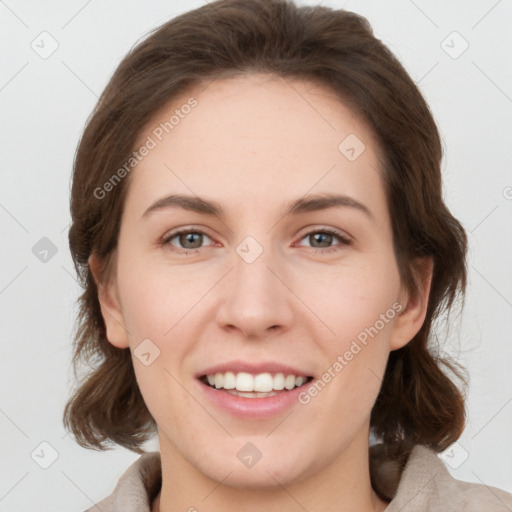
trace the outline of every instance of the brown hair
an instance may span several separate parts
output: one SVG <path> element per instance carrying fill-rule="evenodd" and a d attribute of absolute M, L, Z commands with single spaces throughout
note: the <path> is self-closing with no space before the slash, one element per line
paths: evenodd
<path fill-rule="evenodd" d="M 442 199 L 441 173 L 442 145 L 432 114 L 414 82 L 388 48 L 375 38 L 366 19 L 350 12 L 322 7 L 299 7 L 287 0 L 220 0 L 178 16 L 154 31 L 125 57 L 110 80 L 86 126 L 75 157 L 71 203 L 72 226 L 69 233 L 70 249 L 85 292 L 81 296 L 73 362 L 76 376 L 81 361 L 90 368 L 65 407 L 64 425 L 72 430 L 80 446 L 106 450 L 109 440 L 141 454 L 141 444 L 155 432 L 155 423 L 144 402 L 136 381 L 129 349 L 117 349 L 107 341 L 95 283 L 88 262 L 93 251 L 104 264 L 103 278 L 108 275 L 109 264 L 113 262 L 129 176 L 113 187 L 106 199 L 100 200 L 95 193 L 131 155 L 142 129 L 166 103 L 192 86 L 218 78 L 254 72 L 270 73 L 283 77 L 312 80 L 329 87 L 350 108 L 369 124 L 381 146 L 383 175 L 393 228 L 394 247 L 402 281 L 412 293 L 417 290 L 418 262 L 423 257 L 433 258 L 433 275 L 426 318 L 420 331 L 406 346 L 390 353 L 382 387 L 371 414 L 371 429 L 390 451 L 404 455 L 416 444 L 425 444 L 440 452 L 461 436 L 465 423 L 464 395 L 443 370 L 448 369 L 465 385 L 461 367 L 429 349 L 435 319 L 449 310 L 466 285 L 466 235 L 460 223 L 450 214 Z"/>

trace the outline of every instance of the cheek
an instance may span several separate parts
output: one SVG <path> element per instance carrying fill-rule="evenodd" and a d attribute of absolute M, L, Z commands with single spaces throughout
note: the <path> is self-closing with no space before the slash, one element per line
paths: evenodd
<path fill-rule="evenodd" d="M 193 315 L 193 309 L 199 298 L 203 295 L 208 284 L 196 279 L 191 278 L 191 273 L 179 267 L 164 266 L 147 263 L 147 259 L 133 256 L 119 261 L 118 272 L 119 292 L 122 302 L 123 319 L 133 341 L 142 336 L 162 340 L 171 336 L 173 330 L 179 323 L 181 328 Z"/>
<path fill-rule="evenodd" d="M 328 328 L 329 334 L 326 339 L 336 340 L 336 348 L 341 348 L 348 342 L 377 324 L 377 330 L 386 336 L 390 329 L 391 321 L 396 315 L 393 305 L 399 297 L 400 283 L 398 272 L 393 259 L 374 261 L 369 263 L 341 266 L 335 270 L 331 267 L 320 274 L 308 277 L 302 281 L 300 296 L 307 298 L 306 303 L 317 318 L 322 320 L 323 324 Z M 381 319 L 384 314 L 384 324 Z"/>
<path fill-rule="evenodd" d="M 387 261 L 376 261 L 370 265 L 353 265 L 341 268 L 320 280 L 321 287 L 311 285 L 312 281 L 303 292 L 311 302 L 307 303 L 322 321 L 329 330 L 328 335 L 319 335 L 321 327 L 317 331 L 315 337 L 324 355 L 323 372 L 319 379 L 318 389 L 326 401 L 337 405 L 329 412 L 321 408 L 315 414 L 325 415 L 325 421 L 332 421 L 339 429 L 345 424 L 347 411 L 356 423 L 367 417 L 378 394 L 388 358 L 390 341 L 394 323 L 400 307 L 396 301 L 399 297 L 400 283 L 398 271 L 392 258 Z M 304 401 L 313 400 L 314 396 L 305 396 Z"/>

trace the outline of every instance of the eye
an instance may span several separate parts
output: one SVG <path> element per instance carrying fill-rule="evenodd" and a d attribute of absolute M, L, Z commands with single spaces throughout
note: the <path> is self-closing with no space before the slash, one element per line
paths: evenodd
<path fill-rule="evenodd" d="M 203 243 L 206 239 L 213 240 L 207 234 L 202 231 L 188 228 L 173 232 L 163 237 L 162 241 L 162 245 L 170 245 L 178 251 L 188 254 L 195 252 L 204 247 Z M 352 243 L 348 237 L 335 230 L 327 229 L 314 230 L 305 234 L 300 240 L 308 239 L 310 243 L 309 247 L 319 250 L 322 253 L 327 253 L 339 250 Z M 336 240 L 340 242 L 336 245 L 332 245 Z"/>
<path fill-rule="evenodd" d="M 337 250 L 341 250 L 343 247 L 352 244 L 351 240 L 338 231 L 330 229 L 323 229 L 311 231 L 304 235 L 300 240 L 308 239 L 310 243 L 309 247 L 317 249 L 324 253 L 332 252 Z M 331 245 L 336 239 L 341 242 L 336 245 Z"/>
<path fill-rule="evenodd" d="M 165 244 L 169 244 L 176 247 L 175 243 L 172 241 L 176 239 L 178 244 L 177 248 L 187 252 L 191 251 L 194 252 L 203 246 L 203 242 L 205 238 L 211 240 L 211 238 L 203 232 L 198 230 L 185 229 L 171 233 L 163 238 L 162 243 Z"/>

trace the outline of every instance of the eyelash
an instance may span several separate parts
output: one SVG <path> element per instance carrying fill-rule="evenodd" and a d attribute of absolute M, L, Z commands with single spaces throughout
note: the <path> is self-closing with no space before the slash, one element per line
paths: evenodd
<path fill-rule="evenodd" d="M 334 252 L 343 249 L 343 246 L 348 246 L 352 244 L 352 241 L 347 238 L 337 231 L 329 228 L 324 229 L 320 229 L 309 231 L 302 236 L 300 240 L 302 240 L 307 237 L 314 234 L 319 234 L 317 233 L 332 235 L 340 240 L 340 244 L 325 248 L 318 248 L 310 247 L 324 254 Z M 183 249 L 174 246 L 169 242 L 176 237 L 183 234 L 189 234 L 191 233 L 204 235 L 211 239 L 207 234 L 200 230 L 196 230 L 188 228 L 186 229 L 182 229 L 172 233 L 164 237 L 161 242 L 162 245 L 171 245 L 175 251 L 184 255 L 194 253 L 203 248 L 203 247 L 191 249 Z"/>

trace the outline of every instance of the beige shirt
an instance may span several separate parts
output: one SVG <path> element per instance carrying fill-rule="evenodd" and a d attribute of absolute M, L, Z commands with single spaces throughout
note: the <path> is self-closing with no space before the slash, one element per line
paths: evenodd
<path fill-rule="evenodd" d="M 412 451 L 402 472 L 396 475 L 391 474 L 396 468 L 391 464 L 387 464 L 385 470 L 381 467 L 386 461 L 373 462 L 373 479 L 385 474 L 386 482 L 381 485 L 388 488 L 391 484 L 391 491 L 394 496 L 385 512 L 512 512 L 512 495 L 495 487 L 460 481 L 452 477 L 441 458 L 431 449 L 418 444 Z M 112 494 L 85 512 L 151 512 L 151 503 L 161 489 L 161 470 L 160 455 L 157 451 L 144 454 L 128 468 L 118 482 Z"/>

